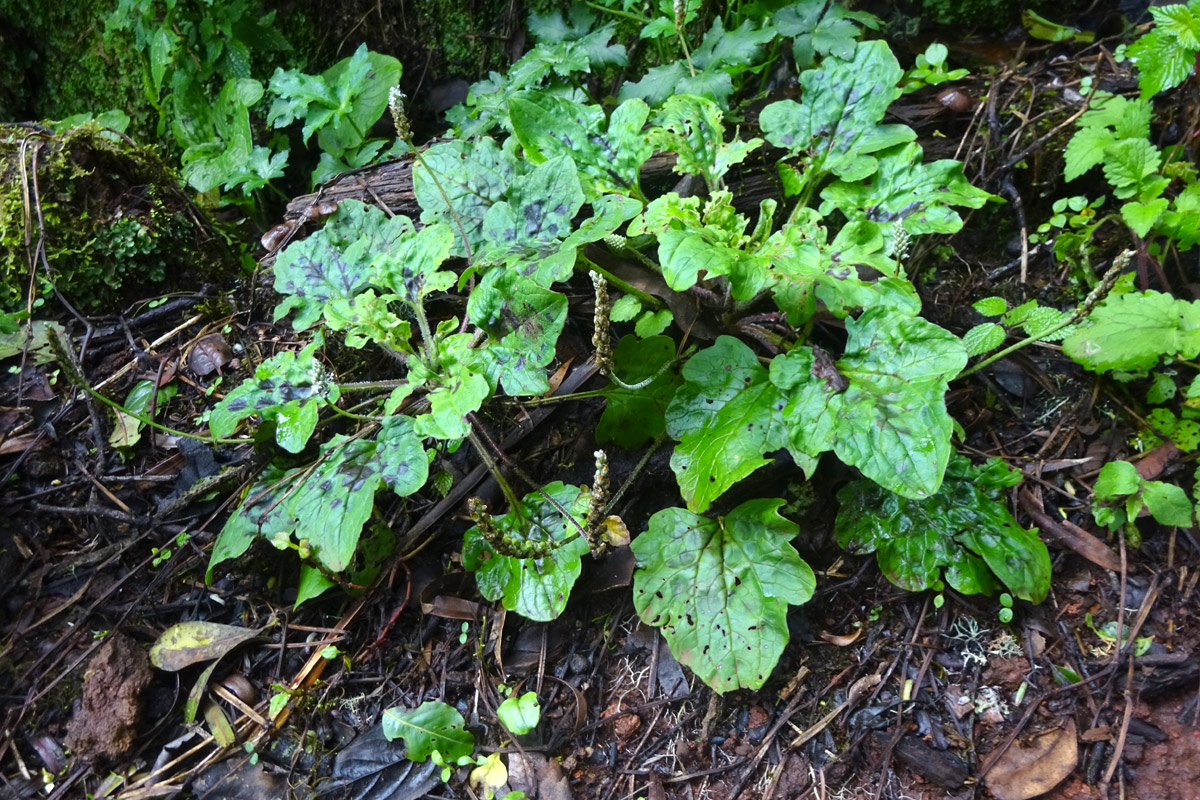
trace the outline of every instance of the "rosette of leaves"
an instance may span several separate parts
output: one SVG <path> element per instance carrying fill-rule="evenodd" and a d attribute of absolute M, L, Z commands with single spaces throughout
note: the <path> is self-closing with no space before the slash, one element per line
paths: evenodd
<path fill-rule="evenodd" d="M 1004 586 L 1016 596 L 1039 604 L 1049 589 L 1051 569 L 1048 551 L 1034 530 L 1023 529 L 1012 517 L 1004 501 L 1004 490 L 1020 482 L 1020 474 L 995 459 L 978 468 L 962 457 L 954 456 L 938 493 L 920 499 L 906 498 L 865 479 L 853 482 L 837 493 L 840 508 L 836 522 L 838 543 L 856 553 L 875 553 L 881 570 L 892 583 L 913 592 L 933 587 L 943 576 L 947 584 L 964 594 L 997 593 Z"/>
<path fill-rule="evenodd" d="M 385 139 L 368 139 L 369 131 L 387 109 L 389 91 L 398 84 L 403 68 L 395 57 L 369 51 L 363 43 L 352 56 L 343 59 L 319 75 L 309 75 L 296 70 L 277 69 L 270 82 L 271 91 L 276 95 L 268 114 L 268 123 L 279 129 L 297 120 L 303 120 L 302 139 L 305 145 L 315 131 L 322 151 L 321 160 L 312 177 L 314 185 L 347 170 L 361 166 L 376 158 L 387 143 Z"/>
<path fill-rule="evenodd" d="M 821 215 L 837 208 L 851 220 L 869 219 L 889 226 L 900 225 L 911 234 L 957 232 L 962 220 L 949 206 L 979 207 L 992 196 L 968 184 L 958 162 L 947 160 L 924 165 L 920 147 L 911 143 L 916 133 L 906 125 L 881 123 L 889 105 L 903 93 L 897 85 L 904 74 L 885 42 L 860 43 L 851 59 L 827 58 L 818 68 L 804 71 L 799 78 L 805 93 L 802 101 L 783 100 L 764 107 L 759 121 L 769 142 L 788 150 L 798 161 L 780 163 L 780 173 L 787 193 L 800 196 L 802 204 L 830 177 L 838 179 L 822 192 Z"/>
<path fill-rule="evenodd" d="M 1191 527 L 1194 521 L 1194 509 L 1185 491 L 1174 484 L 1143 479 L 1133 464 L 1125 461 L 1106 463 L 1101 470 L 1094 487 L 1095 499 L 1093 514 L 1097 523 L 1113 530 L 1124 527 L 1136 546 L 1140 540 L 1136 530 L 1131 524 L 1145 508 L 1161 525 Z"/>

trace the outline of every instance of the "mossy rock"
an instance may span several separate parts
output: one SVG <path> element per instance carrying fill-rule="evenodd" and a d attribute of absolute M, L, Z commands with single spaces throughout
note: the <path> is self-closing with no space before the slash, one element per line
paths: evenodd
<path fill-rule="evenodd" d="M 0 312 L 26 308 L 33 260 L 35 298 L 47 298 L 56 287 L 79 311 L 118 310 L 133 299 L 218 279 L 224 266 L 232 262 L 222 241 L 180 188 L 177 177 L 154 153 L 92 123 L 56 134 L 33 125 L 0 125 Z"/>

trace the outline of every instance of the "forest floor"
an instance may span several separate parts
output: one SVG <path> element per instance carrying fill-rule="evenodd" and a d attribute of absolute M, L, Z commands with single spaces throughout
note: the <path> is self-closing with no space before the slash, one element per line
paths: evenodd
<path fill-rule="evenodd" d="M 326 797 L 381 798 L 483 796 L 466 767 L 452 770 L 448 784 L 432 762 L 411 762 L 375 726 L 384 708 L 442 699 L 467 718 L 484 755 L 505 754 L 510 788 L 540 799 L 921 798 L 1200 798 L 1200 634 L 1196 589 L 1200 565 L 1198 531 L 1141 520 L 1141 547 L 1129 547 L 1092 525 L 1086 498 L 1102 464 L 1137 457 L 1137 396 L 1122 384 L 1083 371 L 1052 344 L 1027 349 L 954 386 L 946 403 L 968 435 L 959 451 L 974 458 L 1000 457 L 1026 478 L 1010 499 L 1022 524 L 1039 529 L 1053 556 L 1053 587 L 1042 605 L 1019 604 L 1007 625 L 994 598 L 904 593 L 885 579 L 873 558 L 842 552 L 833 536 L 834 494 L 850 473 L 834 463 L 816 477 L 795 546 L 818 575 L 814 599 L 789 613 L 790 642 L 763 689 L 715 694 L 676 660 L 657 629 L 641 624 L 629 592 L 634 563 L 628 547 L 589 560 L 564 614 L 552 623 L 532 623 L 482 599 L 460 561 L 466 512 L 429 491 L 394 519 L 425 537 L 356 597 L 335 589 L 293 610 L 294 576 L 267 546 L 205 583 L 208 548 L 236 498 L 237 483 L 196 492 L 197 480 L 254 463 L 253 444 L 214 451 L 149 431 L 125 458 L 94 451 L 105 419 L 52 377 L 56 366 L 10 359 L 0 389 L 0 439 L 0 574 L 4 618 L 0 625 L 0 797 Z M 1085 74 L 1111 88 L 1131 85 L 1109 42 L 1080 45 L 1020 40 L 973 47 L 987 65 L 953 86 L 968 99 L 959 107 L 932 90 L 906 96 L 891 113 L 917 130 L 929 159 L 958 157 L 972 183 L 1010 200 L 968 215 L 962 234 L 936 243 L 952 255 L 914 254 L 926 317 L 958 334 L 980 321 L 970 303 L 989 294 L 1060 307 L 1080 299 L 1065 266 L 1027 237 L 1048 215 L 1048 200 L 1082 190 L 1064 186 L 1058 161 Z M 97 315 L 83 372 L 94 387 L 149 351 L 164 355 L 157 368 L 185 378 L 167 423 L 186 429 L 209 403 L 192 359 L 199 337 L 230 385 L 245 376 L 246 351 L 273 352 L 289 344 L 292 328 L 272 320 L 262 277 L 239 284 L 229 298 L 238 315 L 218 315 L 198 287 L 179 282 L 173 314 Z M 589 482 L 601 399 L 522 410 L 514 405 L 491 410 L 488 422 L 509 457 L 539 481 Z M 183 619 L 244 628 L 246 640 L 211 643 L 210 660 L 167 673 L 150 667 L 144 648 Z M 666 450 L 651 455 L 618 514 L 639 532 L 675 482 Z M 542 724 L 514 742 L 487 726 L 504 691 L 538 693 Z M 1195 455 L 1166 443 L 1137 458 L 1143 479 L 1168 479 L 1194 469 Z M 565 381 L 596 388 L 585 347 L 558 355 Z M 284 692 L 293 702 L 281 728 L 268 731 L 269 701 Z M 643 452 L 611 456 L 614 486 L 632 473 Z M 1194 256 L 1187 271 L 1165 265 L 1178 294 L 1196 288 Z M 466 447 L 444 461 L 460 477 L 477 468 Z M 754 479 L 787 486 L 788 471 L 769 467 Z M 1109 623 L 1130 626 L 1126 647 L 1104 634 Z M 489 478 L 472 492 L 495 503 L 500 490 Z M 580 329 L 590 329 L 590 310 L 571 309 Z M 198 724 L 184 724 L 188 701 L 198 703 Z M 1196 108 L 1180 107 L 1172 119 L 1194 119 Z M 144 359 L 122 381 L 147 371 Z"/>

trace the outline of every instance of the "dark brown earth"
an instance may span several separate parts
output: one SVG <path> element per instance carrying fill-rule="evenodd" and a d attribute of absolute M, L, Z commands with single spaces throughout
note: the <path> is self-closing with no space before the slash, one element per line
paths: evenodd
<path fill-rule="evenodd" d="M 485 754 L 505 753 L 511 788 L 548 799 L 982 798 L 1011 796 L 1041 782 L 1048 798 L 1200 798 L 1200 646 L 1196 590 L 1200 561 L 1197 532 L 1140 521 L 1142 548 L 1127 550 L 1091 525 L 1086 502 L 1100 464 L 1136 454 L 1126 389 L 1081 372 L 1055 348 L 1032 348 L 952 388 L 948 405 L 968 433 L 964 455 L 1003 458 L 1027 477 L 1010 501 L 1023 524 L 1040 527 L 1054 557 L 1053 590 L 1041 606 L 1017 603 L 1015 621 L 1003 626 L 996 601 L 946 592 L 944 605 L 901 591 L 882 578 L 873 560 L 838 551 L 832 536 L 833 495 L 850 474 L 831 462 L 818 474 L 795 546 L 818 573 L 817 594 L 789 615 L 790 643 L 765 688 L 716 696 L 676 661 L 656 630 L 640 624 L 628 592 L 633 563 L 627 549 L 588 563 L 565 614 L 553 623 L 531 623 L 483 601 L 459 562 L 465 519 L 461 503 L 442 505 L 433 491 L 379 511 L 395 530 L 415 533 L 381 580 L 359 597 L 333 592 L 294 610 L 294 573 L 265 545 L 205 586 L 208 553 L 254 453 L 193 448 L 174 438 L 146 436 L 127 463 L 111 453 L 95 459 L 89 408 L 51 381 L 54 365 L 29 363 L 0 382 L 0 418 L 27 437 L 0 448 L 0 576 L 5 613 L 0 620 L 0 797 L 296 796 L 363 797 L 466 797 L 469 768 L 457 768 L 444 786 L 433 764 L 410 764 L 376 733 L 382 709 L 437 699 L 459 708 Z M 969 302 L 990 293 L 1066 307 L 1076 299 L 1063 268 L 1042 248 L 1029 249 L 1022 280 L 1022 239 L 1063 191 L 1060 155 L 1072 112 L 1061 91 L 1091 72 L 1119 87 L 1130 78 L 1109 56 L 1117 41 L 1054 46 L 1023 40 L 990 40 L 951 52 L 976 75 L 954 87 L 973 101 L 946 106 L 932 90 L 908 97 L 894 112 L 920 132 L 928 158 L 959 157 L 974 183 L 1011 200 L 976 213 L 942 255 L 927 249 L 911 257 L 929 317 L 959 334 L 976 321 Z M 201 390 L 212 380 L 185 358 L 205 336 L 228 386 L 245 377 L 247 350 L 265 357 L 294 345 L 290 328 L 270 322 L 271 299 L 260 277 L 219 300 L 191 285 L 172 315 L 99 318 L 84 372 L 94 386 L 131 361 L 130 338 L 148 353 L 134 370 L 152 376 L 167 368 L 184 382 L 167 424 L 187 429 L 212 402 Z M 524 410 L 499 408 L 488 421 L 510 456 L 539 480 L 589 481 L 599 400 L 529 412 L 538 426 L 517 437 Z M 209 681 L 198 664 L 174 673 L 151 669 L 145 651 L 168 627 L 188 619 L 266 631 L 225 655 Z M 501 683 L 539 693 L 544 719 L 536 731 L 511 744 L 494 723 Z M 665 453 L 657 453 L 619 513 L 635 533 L 675 487 Z M 558 357 L 570 382 L 589 355 L 590 311 L 577 310 Z M 1104 642 L 1085 621 L 1089 613 L 1097 624 L 1120 619 L 1153 642 L 1140 657 Z M 1171 480 L 1194 471 L 1195 454 L 1163 449 L 1138 462 L 1144 476 Z M 758 472 L 747 490 L 791 491 L 786 467 Z M 274 687 L 286 687 L 293 701 L 277 730 L 264 724 Z M 625 480 L 642 454 L 613 454 L 613 484 Z M 1189 86 L 1174 99 L 1182 119 L 1196 119 L 1197 93 Z M 190 691 L 200 681 L 200 725 L 183 724 Z M 191 495 L 191 488 L 225 466 L 235 480 Z M 443 464 L 461 477 L 476 468 L 465 449 Z M 237 743 L 223 748 L 211 736 L 227 723 Z M 499 487 L 487 480 L 473 492 L 495 503 Z M 371 781 L 347 772 L 353 763 L 368 764 Z M 1065 668 L 1083 680 L 1070 685 L 1055 678 Z M 390 173 L 374 195 L 388 199 Z M 581 282 L 571 298 L 590 296 Z"/>

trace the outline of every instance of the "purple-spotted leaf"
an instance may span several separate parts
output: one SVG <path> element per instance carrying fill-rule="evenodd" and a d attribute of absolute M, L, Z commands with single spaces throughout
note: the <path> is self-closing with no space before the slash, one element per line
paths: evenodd
<path fill-rule="evenodd" d="M 319 407 L 326 402 L 335 402 L 341 394 L 336 385 L 327 380 L 324 368 L 315 357 L 315 350 L 324 343 L 320 335 L 299 353 L 289 351 L 278 354 L 259 365 L 253 379 L 247 380 L 224 397 L 210 413 L 210 431 L 215 438 L 223 438 L 232 434 L 240 420 L 255 414 L 261 415 L 263 419 L 277 421 L 276 438 L 281 447 L 295 454 L 303 450 L 316 424 Z"/>
<path fill-rule="evenodd" d="M 626 195 L 638 187 L 639 169 L 655 150 L 642 132 L 650 110 L 642 100 L 634 99 L 621 104 L 607 121 L 600 106 L 580 104 L 568 99 L 540 91 L 519 93 L 510 100 L 509 111 L 513 129 L 532 161 L 542 161 L 562 155 L 570 157 L 578 168 L 587 200 L 592 201 L 611 192 Z"/>
<path fill-rule="evenodd" d="M 391 416 L 384 419 L 376 439 L 375 457 L 379 463 L 383 482 L 402 498 L 422 488 L 428 476 L 428 459 L 420 438 L 414 431 L 412 418 L 407 416 Z"/>
<path fill-rule="evenodd" d="M 843 462 L 856 467 L 881 486 L 909 498 L 925 498 L 938 492 L 951 452 L 949 441 L 953 424 L 945 408 L 944 396 L 949 382 L 965 365 L 967 358 L 961 339 L 931 323 L 877 306 L 846 322 L 848 339 L 844 356 L 832 366 L 840 378 L 834 380 L 818 372 L 814 349 L 802 346 L 772 361 L 771 380 L 788 399 L 785 413 L 792 447 L 812 457 L 832 448 Z"/>
<path fill-rule="evenodd" d="M 760 138 L 725 142 L 722 110 L 711 100 L 694 95 L 677 95 L 668 99 L 655 116 L 655 125 L 646 136 L 653 149 L 678 154 L 674 170 L 679 173 L 703 176 L 712 192 L 721 187 L 725 175 L 731 167 L 743 161 L 749 154 L 764 142 Z"/>
<path fill-rule="evenodd" d="M 789 605 L 807 603 L 816 585 L 813 572 L 790 544 L 800 528 L 777 514 L 782 499 L 757 499 L 740 504 L 726 518 L 709 519 L 678 508 L 669 508 L 652 515 L 648 529 L 634 539 L 631 546 L 639 564 L 634 576 L 634 605 L 643 621 L 661 628 L 673 654 L 717 692 L 761 688 L 788 642 L 787 612 Z"/>
<path fill-rule="evenodd" d="M 296 521 L 295 538 L 308 540 L 316 558 L 330 571 L 339 572 L 345 569 L 353 558 L 362 528 L 372 511 L 375 493 L 382 481 L 382 466 L 375 456 L 376 444 L 372 442 L 338 435 L 322 448 L 323 459 L 289 498 L 289 508 Z"/>
<path fill-rule="evenodd" d="M 554 358 L 555 346 L 564 324 L 568 309 L 568 301 L 564 295 L 541 287 L 533 280 L 509 270 L 493 270 L 488 272 L 469 297 L 467 307 L 469 319 L 489 334 L 489 342 L 481 355 L 488 366 L 490 383 L 500 382 L 508 395 L 532 395 L 545 393 L 549 388 L 544 368 Z"/>
<path fill-rule="evenodd" d="M 563 154 L 538 165 L 529 173 L 514 180 L 504 201 L 496 203 L 489 208 L 483 222 L 483 231 L 487 244 L 481 258 L 490 261 L 506 260 L 523 274 L 534 278 L 539 285 L 546 287 L 569 276 L 574 263 L 575 251 L 561 251 L 561 243 L 572 231 L 572 221 L 584 203 L 584 196 L 577 169 L 570 157 Z"/>
<path fill-rule="evenodd" d="M 268 466 L 246 492 L 246 499 L 228 519 L 214 542 L 205 580 L 211 584 L 214 567 L 224 561 L 240 557 L 261 534 L 269 538 L 274 531 L 292 531 L 296 521 L 291 515 L 284 500 L 292 484 L 302 470 L 297 470 L 287 473 L 273 466 Z"/>
<path fill-rule="evenodd" d="M 954 233 L 962 227 L 962 219 L 952 206 L 979 208 L 994 196 L 971 185 L 962 172 L 962 164 L 951 159 L 922 164 L 922 149 L 914 142 L 879 156 L 878 168 L 870 182 L 838 181 L 825 188 L 820 194 L 824 201 L 819 210 L 827 215 L 835 208 L 842 211 L 850 221 L 873 221 L 889 231 L 900 224 L 909 234 Z"/>
<path fill-rule="evenodd" d="M 439 266 L 449 257 L 455 237 L 454 229 L 445 224 L 428 225 L 417 232 L 403 236 L 390 251 L 379 258 L 373 266 L 380 271 L 381 280 L 405 302 L 412 306 L 419 305 L 430 292 L 446 290 L 456 282 L 456 276 L 451 272 L 438 270 Z"/>
<path fill-rule="evenodd" d="M 483 243 L 483 221 L 491 206 L 504 200 L 521 164 L 515 154 L 517 139 L 509 138 L 502 147 L 490 138 L 484 137 L 475 141 L 456 140 L 431 146 L 413 168 L 414 192 L 422 208 L 421 221 L 427 224 L 439 222 L 452 226 L 456 233 L 451 254 L 464 258 L 467 254 L 460 236 L 465 235 L 473 254 L 477 254 Z"/>
<path fill-rule="evenodd" d="M 489 600 L 500 600 L 506 609 L 517 612 L 532 620 L 547 621 L 557 618 L 564 609 L 571 590 L 581 571 L 581 557 L 589 552 L 588 544 L 572 523 L 538 491 L 524 496 L 519 514 L 514 509 L 494 520 L 501 532 L 523 541 L 540 542 L 566 542 L 551 551 L 548 556 L 537 558 L 518 558 L 497 553 L 483 538 L 476 526 L 465 533 L 462 561 L 464 568 L 475 572 L 480 593 Z M 578 520 L 586 517 L 586 498 L 578 487 L 555 482 L 544 487 L 543 491 Z"/>
<path fill-rule="evenodd" d="M 286 297 L 275 309 L 275 320 L 293 312 L 293 329 L 304 330 L 319 320 L 326 304 L 338 299 L 349 300 L 379 280 L 379 272 L 374 263 L 377 257 L 391 251 L 402 236 L 415 230 L 412 222 L 401 214 L 388 218 L 381 210 L 354 200 L 347 200 L 340 204 L 338 212 L 316 233 L 285 248 L 275 262 L 275 289 Z"/>
<path fill-rule="evenodd" d="M 427 701 L 418 708 L 410 710 L 397 707 L 388 708 L 383 712 L 382 724 L 383 734 L 389 740 L 403 738 L 407 746 L 407 759 L 416 762 L 425 762 L 434 751 L 439 752 L 445 764 L 454 764 L 461 758 L 470 756 L 474 749 L 474 736 L 464 729 L 464 719 L 456 709 L 440 701 Z"/>
<path fill-rule="evenodd" d="M 666 411 L 666 431 L 680 441 L 671 459 L 681 493 L 692 511 L 702 512 L 729 487 L 770 461 L 763 454 L 788 446 L 788 438 L 783 413 L 787 398 L 768 379 L 768 374 L 749 347 L 733 337 L 720 336 L 712 347 L 695 354 L 682 368 L 684 384 L 677 390 Z"/>

